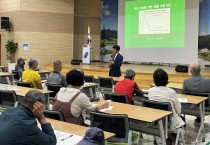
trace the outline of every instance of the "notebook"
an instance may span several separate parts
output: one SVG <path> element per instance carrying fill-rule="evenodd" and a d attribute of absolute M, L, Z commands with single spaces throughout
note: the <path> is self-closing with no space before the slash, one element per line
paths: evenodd
<path fill-rule="evenodd" d="M 75 145 L 81 141 L 83 137 L 78 136 L 73 134 L 68 133 L 56 130 L 54 130 L 55 136 L 56 134 L 57 141 L 57 145 Z"/>

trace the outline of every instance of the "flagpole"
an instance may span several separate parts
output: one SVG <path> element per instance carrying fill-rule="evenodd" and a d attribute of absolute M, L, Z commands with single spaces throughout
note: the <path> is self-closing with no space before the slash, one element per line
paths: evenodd
<path fill-rule="evenodd" d="M 94 62 L 92 61 L 92 57 L 91 44 L 91 34 L 90 36 L 91 29 L 89 25 L 88 27 L 88 40 L 87 45 L 89 46 L 90 50 L 90 62 Z"/>

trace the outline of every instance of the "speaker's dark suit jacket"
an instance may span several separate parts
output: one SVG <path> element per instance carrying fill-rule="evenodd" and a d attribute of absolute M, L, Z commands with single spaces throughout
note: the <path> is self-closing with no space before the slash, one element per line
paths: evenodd
<path fill-rule="evenodd" d="M 116 77 L 120 77 L 121 75 L 121 69 L 120 69 L 123 62 L 123 56 L 122 55 L 118 53 L 118 54 L 115 59 L 114 59 L 115 55 L 110 56 L 112 57 L 112 60 L 114 60 L 114 65 L 113 63 L 110 67 L 110 69 L 109 76 Z"/>

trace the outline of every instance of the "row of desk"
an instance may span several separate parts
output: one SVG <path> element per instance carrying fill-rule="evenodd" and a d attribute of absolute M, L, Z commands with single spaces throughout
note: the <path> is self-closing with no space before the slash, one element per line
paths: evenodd
<path fill-rule="evenodd" d="M 165 141 L 167 138 L 167 130 L 168 126 L 166 125 L 164 128 L 162 120 L 163 121 L 165 118 L 167 121 L 167 118 L 172 112 L 160 110 L 149 108 L 138 106 L 126 104 L 119 103 L 113 102 L 112 101 L 111 106 L 113 106 L 112 110 L 106 110 L 105 113 L 114 114 L 127 114 L 129 118 L 130 119 L 140 121 L 137 123 L 141 124 L 141 122 L 143 122 L 145 127 L 145 123 L 147 124 L 146 126 L 149 127 L 155 123 L 157 121 L 160 129 L 160 136 L 164 144 L 166 143 Z M 202 131 L 203 131 L 203 133 L 202 137 L 204 137 L 204 119 L 203 119 L 205 115 L 205 103 L 203 102 L 209 98 L 205 97 L 193 96 L 181 94 L 177 94 L 177 97 L 180 98 L 184 98 L 188 100 L 187 104 L 190 104 L 194 106 L 199 106 L 200 116 L 202 118 L 201 120 L 201 124 L 198 132 L 197 137 L 195 140 L 195 144 L 196 143 L 198 142 Z M 95 104 L 99 104 L 102 102 L 98 102 Z"/>
<path fill-rule="evenodd" d="M 55 130 L 59 130 L 60 131 L 69 133 L 83 137 L 85 136 L 86 130 L 89 128 L 87 127 L 82 126 L 69 123 L 61 121 L 59 121 L 47 118 L 47 122 L 51 123 L 51 124 Z M 105 140 L 109 139 L 110 137 L 114 136 L 114 134 L 109 132 L 104 132 Z"/>
<path fill-rule="evenodd" d="M 9 85 L 13 85 L 14 83 L 14 76 L 15 74 L 7 72 L 2 72 L 0 69 L 0 78 L 6 78 L 6 80 Z M 50 72 L 48 71 L 39 71 L 40 76 L 41 75 L 45 75 L 46 78 L 48 78 Z"/>
<path fill-rule="evenodd" d="M 132 119 L 142 121 L 148 123 L 148 127 L 149 126 L 155 122 L 158 122 L 160 128 L 161 134 L 161 138 L 164 144 L 166 143 L 165 140 L 167 137 L 167 133 L 166 135 L 167 128 L 164 128 L 162 121 L 164 118 L 168 118 L 166 117 L 171 114 L 171 112 L 160 110 L 142 107 L 125 104 L 124 104 L 113 102 L 112 104 L 114 109 L 105 111 L 106 113 L 115 114 L 127 114 L 130 119 Z M 197 105 L 199 106 L 200 114 L 200 118 L 204 118 L 205 112 L 205 100 L 209 98 L 203 97 L 197 97 L 188 95 L 178 94 L 177 95 L 178 98 L 185 98 L 188 100 L 187 104 Z M 10 89 L 15 91 L 18 96 L 25 96 L 25 94 L 32 88 L 27 88 L 9 85 L 2 85 L 4 84 L 0 85 L 0 89 Z M 82 87 L 84 88 L 88 88 L 90 91 L 91 96 L 95 96 L 93 94 L 92 88 L 97 86 L 97 84 L 91 83 L 87 83 Z M 201 125 L 196 139 L 196 143 L 198 140 L 202 131 L 203 131 L 204 134 L 204 124 L 203 119 L 201 119 Z M 182 88 L 182 84 L 170 83 L 169 82 L 168 87 L 173 88 L 180 89 Z M 45 90 L 41 90 L 46 96 L 46 104 L 49 105 L 49 95 L 50 91 Z M 9 79 L 8 77 L 12 75 L 13 74 L 0 72 L 0 77 L 2 76 L 7 78 L 8 81 Z M 114 78 L 113 77 L 114 81 L 119 81 L 123 78 Z M 47 72 L 42 72 L 45 74 L 50 73 L 46 71 Z M 12 83 L 7 83 L 10 84 Z"/>

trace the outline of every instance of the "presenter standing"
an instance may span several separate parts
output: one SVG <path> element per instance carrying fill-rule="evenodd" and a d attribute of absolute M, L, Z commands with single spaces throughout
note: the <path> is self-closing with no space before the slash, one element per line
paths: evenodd
<path fill-rule="evenodd" d="M 110 71 L 109 72 L 109 76 L 114 77 L 120 77 L 121 75 L 121 69 L 120 69 L 123 62 L 123 57 L 120 53 L 119 55 L 120 47 L 121 46 L 115 45 L 114 44 L 112 52 L 111 59 L 109 62 Z"/>

